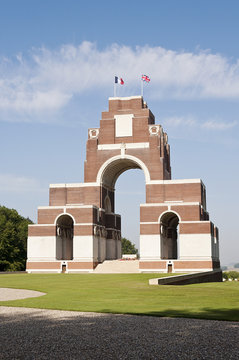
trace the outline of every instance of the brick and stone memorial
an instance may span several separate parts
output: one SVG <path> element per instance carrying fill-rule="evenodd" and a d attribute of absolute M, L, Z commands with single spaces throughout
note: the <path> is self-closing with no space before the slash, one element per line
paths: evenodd
<path fill-rule="evenodd" d="M 51 184 L 49 191 L 49 205 L 38 207 L 38 224 L 29 225 L 27 272 L 92 272 L 98 264 L 108 260 L 121 259 L 121 216 L 115 213 L 115 185 L 118 178 L 125 170 L 138 168 L 145 173 L 146 202 L 140 205 L 140 249 L 139 272 L 190 272 L 215 270 L 220 268 L 218 230 L 210 220 L 206 207 L 206 187 L 200 179 L 171 179 L 170 152 L 167 135 L 160 125 L 155 124 L 155 118 L 141 95 L 131 97 L 117 97 L 109 98 L 109 110 L 103 112 L 99 128 L 89 128 L 86 146 L 86 159 L 84 165 L 84 183 Z"/>

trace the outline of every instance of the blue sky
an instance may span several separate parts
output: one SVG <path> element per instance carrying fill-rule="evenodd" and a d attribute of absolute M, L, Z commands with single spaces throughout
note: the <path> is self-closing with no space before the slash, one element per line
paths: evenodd
<path fill-rule="evenodd" d="M 88 127 L 98 127 L 102 111 L 107 110 L 108 98 L 113 95 L 113 80 L 115 75 L 122 76 L 126 84 L 118 88 L 118 96 L 138 95 L 140 91 L 140 74 L 145 73 L 151 77 L 150 85 L 145 86 L 144 97 L 156 118 L 156 123 L 160 123 L 168 134 L 171 147 L 172 178 L 202 178 L 207 188 L 207 202 L 211 220 L 220 228 L 221 263 L 239 262 L 239 237 L 237 231 L 238 184 L 239 170 L 238 162 L 239 146 L 239 50 L 238 43 L 239 25 L 238 21 L 239 1 L 185 1 L 122 1 L 115 3 L 111 1 L 51 0 L 0 0 L 0 204 L 15 208 L 22 214 L 36 221 L 36 206 L 48 204 L 48 187 L 50 183 L 83 182 L 83 166 Z M 132 170 L 122 174 L 116 184 L 117 200 L 117 211 L 122 214 L 123 234 L 138 244 L 139 203 L 143 203 L 145 198 L 143 171 Z"/>

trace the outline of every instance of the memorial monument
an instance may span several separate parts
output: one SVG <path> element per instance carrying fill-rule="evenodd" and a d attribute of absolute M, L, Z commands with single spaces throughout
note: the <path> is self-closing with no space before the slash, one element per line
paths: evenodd
<path fill-rule="evenodd" d="M 99 128 L 89 128 L 86 146 L 86 158 L 84 166 L 84 183 L 50 184 L 49 206 L 38 207 L 38 224 L 29 225 L 27 271 L 32 272 L 70 272 L 92 271 L 105 260 L 121 258 L 121 216 L 115 213 L 115 184 L 119 176 L 126 170 L 137 168 L 143 170 L 145 178 L 146 202 L 140 205 L 140 252 L 139 271 L 172 272 L 183 272 L 206 271 L 220 268 L 219 255 L 218 230 L 210 220 L 206 207 L 206 188 L 200 179 L 171 180 L 170 151 L 167 135 L 160 125 L 155 124 L 155 118 L 140 95 L 130 97 L 117 97 L 109 98 L 109 110 L 103 112 Z"/>

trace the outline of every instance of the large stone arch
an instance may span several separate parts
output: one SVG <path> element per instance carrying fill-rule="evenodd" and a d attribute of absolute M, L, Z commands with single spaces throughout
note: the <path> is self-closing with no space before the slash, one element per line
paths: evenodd
<path fill-rule="evenodd" d="M 97 184 L 100 185 L 101 191 L 101 208 L 105 209 L 106 215 L 109 219 L 108 212 L 108 205 L 110 202 L 111 212 L 114 213 L 115 211 L 115 185 L 117 180 L 121 174 L 128 170 L 133 169 L 139 169 L 143 171 L 145 179 L 145 183 L 150 182 L 150 173 L 148 168 L 142 160 L 135 156 L 125 154 L 111 157 L 102 164 L 98 172 L 97 177 Z"/>
<path fill-rule="evenodd" d="M 107 161 L 106 160 L 100 168 L 97 175 L 97 184 L 104 185 L 114 188 L 116 182 L 119 176 L 124 172 L 130 169 L 139 169 L 143 170 L 145 177 L 145 181 L 147 184 L 150 180 L 150 174 L 148 169 L 144 162 L 135 156 L 129 155 L 120 155 L 109 158 Z"/>
<path fill-rule="evenodd" d="M 115 156 L 110 158 L 106 161 L 101 166 L 97 175 L 97 183 L 100 184 L 101 190 L 101 201 L 102 207 L 105 211 L 105 218 L 106 226 L 108 226 L 108 240 L 106 246 L 106 260 L 112 259 L 121 258 L 121 245 L 118 240 L 119 238 L 115 239 L 116 230 L 118 234 L 118 237 L 121 232 L 121 215 L 116 214 L 115 203 L 115 186 L 118 179 L 123 173 L 129 170 L 136 169 L 142 170 L 144 174 L 144 183 L 150 182 L 150 174 L 148 169 L 144 162 L 135 156 L 125 155 L 124 156 L 120 155 L 121 156 Z M 111 227 L 115 227 L 116 228 L 112 231 Z M 125 205 L 127 206 L 127 200 Z M 138 226 L 140 227 L 140 223 Z M 146 188 L 145 191 L 146 194 Z"/>

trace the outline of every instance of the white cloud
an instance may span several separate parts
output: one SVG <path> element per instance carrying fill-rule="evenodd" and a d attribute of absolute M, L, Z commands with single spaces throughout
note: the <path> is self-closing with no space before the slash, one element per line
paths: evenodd
<path fill-rule="evenodd" d="M 133 48 L 114 44 L 103 50 L 99 50 L 93 43 L 83 42 L 80 46 L 65 45 L 56 50 L 52 50 L 44 48 L 32 50 L 31 54 L 27 57 L 22 54 L 17 54 L 15 60 L 3 58 L 0 59 L 0 112 L 13 111 L 18 113 L 35 114 L 44 111 L 56 111 L 67 105 L 73 96 L 88 91 L 93 91 L 97 89 L 110 89 L 115 75 L 122 76 L 125 80 L 124 92 L 126 96 L 138 93 L 141 73 L 147 73 L 151 78 L 148 95 L 155 98 L 178 99 L 218 98 L 239 98 L 239 59 L 233 63 L 227 58 L 219 54 L 201 51 L 196 53 L 188 52 L 179 52 L 165 49 L 161 47 L 152 47 L 146 46 Z"/>
<path fill-rule="evenodd" d="M 169 117 L 164 119 L 164 124 L 167 124 L 165 125 L 174 127 L 183 126 L 193 126 L 197 125 L 196 119 L 190 116 L 184 116 L 186 117 L 180 116 L 182 117 L 172 116 L 174 117 Z"/>
<path fill-rule="evenodd" d="M 0 174 L 0 192 L 7 192 L 22 193 L 26 193 L 38 191 L 44 191 L 44 190 L 40 184 L 36 179 L 24 177 L 25 176 L 16 176 L 12 174 Z"/>
<path fill-rule="evenodd" d="M 226 130 L 234 127 L 237 126 L 237 122 L 236 121 L 230 122 L 225 122 L 213 120 L 209 120 L 205 122 L 200 126 L 203 128 L 217 130 Z"/>
<path fill-rule="evenodd" d="M 237 121 L 227 122 L 220 120 L 215 120 L 209 119 L 205 121 L 200 120 L 190 116 L 180 117 L 174 116 L 176 117 L 172 117 L 166 118 L 164 120 L 164 125 L 168 126 L 169 127 L 193 127 L 205 129 L 210 130 L 218 130 L 218 131 L 230 129 L 236 126 L 237 126 L 238 122 Z"/>

